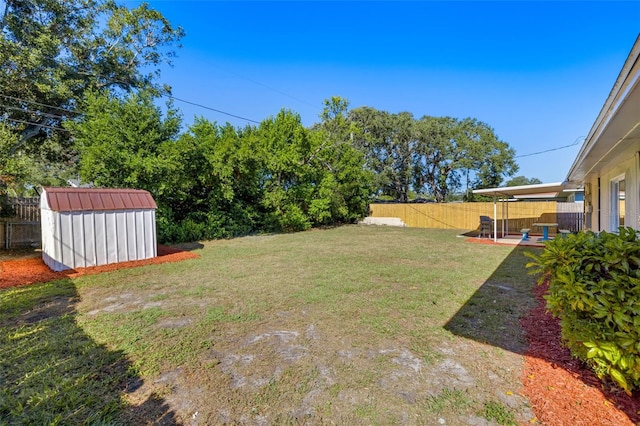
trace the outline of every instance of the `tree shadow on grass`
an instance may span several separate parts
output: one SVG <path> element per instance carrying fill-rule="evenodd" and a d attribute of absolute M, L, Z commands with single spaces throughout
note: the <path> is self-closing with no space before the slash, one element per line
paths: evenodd
<path fill-rule="evenodd" d="M 136 390 L 143 384 L 123 352 L 110 350 L 92 340 L 76 323 L 76 313 L 75 306 L 79 298 L 73 282 L 69 278 L 46 283 L 4 290 L 0 295 L 0 354 L 0 424 L 137 424 L 141 423 L 171 425 L 178 424 L 173 413 L 163 399 L 152 396 L 138 406 L 130 406 L 125 401 L 125 395 Z"/>
<path fill-rule="evenodd" d="M 537 304 L 532 292 L 535 285 L 535 278 L 527 274 L 525 265 L 530 259 L 525 256 L 524 252 L 529 251 L 539 253 L 540 249 L 530 247 L 516 246 L 493 273 L 454 316 L 445 324 L 445 329 L 457 335 L 494 346 L 523 355 L 527 347 L 527 341 L 520 323 L 520 318 L 528 313 Z"/>
<path fill-rule="evenodd" d="M 544 291 L 544 287 L 536 287 L 536 277 L 527 273 L 526 264 L 532 260 L 524 255 L 528 251 L 538 255 L 542 249 L 529 246 L 516 246 L 483 284 L 446 324 L 445 329 L 456 335 L 504 349 L 519 354 L 542 359 L 554 368 L 561 368 L 571 373 L 585 385 L 599 389 L 608 401 L 612 401 L 635 424 L 640 422 L 639 401 L 616 390 L 603 387 L 595 375 L 579 361 L 573 358 L 568 350 L 562 345 L 558 320 L 547 313 L 544 307 L 544 300 L 535 296 Z"/>

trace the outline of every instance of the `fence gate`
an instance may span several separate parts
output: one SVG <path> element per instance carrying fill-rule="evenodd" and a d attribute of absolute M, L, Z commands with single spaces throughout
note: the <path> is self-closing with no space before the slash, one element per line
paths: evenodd
<path fill-rule="evenodd" d="M 12 213 L 11 217 L 0 218 L 0 240 L 4 243 L 1 248 L 12 249 L 21 247 L 38 246 L 41 244 L 41 227 L 40 216 L 39 197 L 19 198 L 9 197 L 8 202 L 9 211 Z"/>

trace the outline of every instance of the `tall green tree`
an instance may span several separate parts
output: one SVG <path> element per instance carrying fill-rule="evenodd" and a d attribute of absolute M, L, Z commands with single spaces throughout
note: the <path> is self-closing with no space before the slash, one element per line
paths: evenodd
<path fill-rule="evenodd" d="M 504 176 L 512 175 L 518 169 L 514 159 L 515 152 L 504 142 L 499 139 L 491 127 L 484 123 L 472 118 L 458 119 L 450 117 L 432 117 L 426 116 L 418 121 L 415 154 L 415 188 L 418 193 L 425 190 L 439 202 L 445 201 L 450 194 L 461 189 L 462 182 L 469 183 L 475 188 L 499 185 Z"/>
<path fill-rule="evenodd" d="M 10 193 L 13 195 L 21 195 L 24 187 L 24 181 L 30 173 L 30 162 L 27 156 L 21 150 L 16 149 L 18 138 L 6 125 L 0 123 L 0 186 L 1 184 L 0 194 L 5 194 Z"/>
<path fill-rule="evenodd" d="M 324 109 L 320 116 L 321 122 L 314 127 L 314 136 L 319 139 L 318 147 L 313 155 L 317 157 L 317 166 L 324 171 L 319 189 L 319 196 L 314 201 L 311 206 L 310 212 L 317 224 L 342 223 L 353 222 L 366 215 L 366 210 L 373 194 L 373 173 L 365 167 L 365 158 L 363 152 L 356 148 L 354 144 L 354 136 L 358 131 L 356 124 L 349 120 L 348 100 L 338 97 L 333 97 L 324 101 Z"/>
<path fill-rule="evenodd" d="M 156 195 L 162 187 L 167 166 L 161 154 L 163 144 L 171 142 L 177 138 L 181 123 L 179 112 L 168 103 L 166 115 L 155 103 L 155 98 L 150 90 L 118 97 L 107 93 L 89 93 L 81 106 L 85 112 L 78 120 L 66 122 L 66 126 L 74 135 L 79 157 L 79 171 L 81 179 L 101 187 L 127 187 L 145 189 Z"/>
<path fill-rule="evenodd" d="M 514 151 L 504 142 L 499 139 L 491 127 L 473 118 L 459 119 L 448 117 L 434 117 L 426 116 L 416 121 L 410 113 L 391 114 L 371 108 L 363 107 L 351 111 L 349 116 L 358 130 L 355 143 L 365 154 L 367 167 L 375 173 L 375 182 L 379 194 L 388 195 L 401 202 L 407 202 L 411 191 L 421 194 L 429 194 L 439 202 L 446 201 L 450 195 L 461 191 L 463 183 L 473 187 L 483 187 L 501 182 L 504 176 L 510 176 L 518 170 L 514 158 Z"/>
<path fill-rule="evenodd" d="M 351 128 L 345 119 L 348 102 L 335 98 L 326 102 L 322 122 L 311 131 L 302 125 L 299 115 L 283 109 L 274 117 L 263 121 L 253 133 L 249 136 L 261 159 L 261 184 L 263 192 L 260 205 L 265 215 L 264 229 L 280 231 L 292 231 L 308 229 L 313 226 L 352 222 L 364 216 L 371 192 L 370 184 L 371 174 L 363 169 L 364 159 L 360 151 L 351 145 Z"/>
<path fill-rule="evenodd" d="M 304 128 L 298 114 L 286 109 L 254 126 L 236 129 L 229 125 L 221 126 L 199 117 L 177 141 L 162 144 L 162 156 L 167 172 L 162 178 L 163 183 L 156 199 L 160 207 L 158 223 L 160 239 L 174 241 L 229 237 L 260 231 L 297 231 L 316 226 L 353 222 L 364 216 L 370 196 L 370 173 L 363 168 L 363 155 L 350 144 L 350 123 L 345 119 L 348 102 L 335 98 L 326 103 L 322 121 L 312 129 Z"/>
<path fill-rule="evenodd" d="M 519 167 L 515 160 L 515 150 L 505 142 L 499 139 L 494 130 L 486 123 L 473 119 L 465 119 L 463 126 L 465 132 L 470 139 L 474 142 L 475 152 L 472 163 L 476 172 L 476 177 L 472 184 L 475 189 L 500 186 L 505 178 L 512 176 L 518 171 Z"/>
<path fill-rule="evenodd" d="M 353 121 L 358 131 L 355 135 L 354 144 L 364 153 L 367 167 L 375 174 L 374 183 L 378 190 L 379 195 L 387 195 L 401 202 L 407 202 L 412 183 L 412 160 L 414 140 L 414 119 L 410 113 L 405 112 L 394 114 L 368 107 L 363 107 L 350 110 L 349 119 Z"/>
<path fill-rule="evenodd" d="M 162 156 L 168 164 L 168 172 L 163 178 L 163 184 L 158 194 L 157 200 L 161 208 L 161 219 L 159 223 L 161 238 L 171 241 L 178 241 L 230 237 L 246 234 L 260 229 L 262 220 L 259 208 L 262 193 L 259 178 L 259 159 L 255 147 L 250 145 L 252 138 L 246 136 L 252 129 L 238 130 L 228 124 L 221 126 L 199 117 L 176 142 L 163 144 Z"/>
<path fill-rule="evenodd" d="M 521 176 L 516 176 L 506 182 L 506 187 L 529 185 L 540 184 L 544 183 L 539 179 L 534 177 L 535 178 L 529 178 L 519 175 Z"/>
<path fill-rule="evenodd" d="M 263 189 L 261 207 L 266 211 L 265 224 L 269 230 L 294 231 L 308 229 L 313 225 L 308 212 L 317 180 L 318 171 L 314 169 L 310 161 L 318 141 L 311 137 L 310 131 L 303 126 L 299 115 L 291 111 L 282 110 L 274 117 L 262 121 L 257 130 L 251 137 L 258 139 L 254 144 L 258 147 L 262 165 L 261 178 Z"/>
<path fill-rule="evenodd" d="M 460 181 L 457 169 L 461 160 L 466 160 L 464 146 L 466 141 L 462 140 L 458 125 L 457 120 L 450 117 L 431 117 L 425 116 L 416 122 L 416 141 L 413 158 L 413 182 L 417 193 L 427 193 L 433 196 L 437 202 L 444 202 L 448 194 L 458 188 Z"/>
<path fill-rule="evenodd" d="M 111 0 L 8 0 L 0 4 L 0 68 L 0 120 L 18 136 L 17 144 L 24 154 L 33 156 L 34 162 L 43 166 L 40 173 L 46 173 L 46 166 L 56 163 L 60 169 L 74 166 L 75 155 L 72 137 L 62 127 L 62 123 L 83 113 L 80 102 L 88 91 L 107 90 L 114 94 L 136 89 L 162 90 L 156 81 L 160 65 L 171 60 L 173 49 L 183 34 L 182 29 L 173 27 L 160 13 L 152 9 L 145 3 L 130 9 Z"/>

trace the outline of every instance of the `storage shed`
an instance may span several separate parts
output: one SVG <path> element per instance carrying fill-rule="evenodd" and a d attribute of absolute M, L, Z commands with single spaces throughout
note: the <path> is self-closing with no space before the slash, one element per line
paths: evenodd
<path fill-rule="evenodd" d="M 63 188 L 47 187 L 43 189 L 40 200 L 42 231 L 42 255 L 45 264 L 55 271 L 152 258 L 157 256 L 157 248 L 155 214 L 156 204 L 149 192 L 141 190 L 129 189 Z"/>

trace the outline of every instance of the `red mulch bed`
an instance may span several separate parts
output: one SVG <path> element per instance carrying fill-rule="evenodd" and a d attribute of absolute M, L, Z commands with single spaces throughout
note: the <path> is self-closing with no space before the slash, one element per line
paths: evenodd
<path fill-rule="evenodd" d="M 640 392 L 636 392 L 631 396 L 609 383 L 604 383 L 587 367 L 579 360 L 572 358 L 570 352 L 562 343 L 559 321 L 546 311 L 546 301 L 542 298 L 548 288 L 547 284 L 536 286 L 534 291 L 539 304 L 521 321 L 529 345 L 526 352 L 522 378 L 523 386 L 522 394 L 528 398 L 536 417 L 533 423 L 555 426 L 613 426 L 640 425 Z M 499 244 L 490 239 L 474 238 L 467 238 L 468 242 L 491 245 Z"/>
<path fill-rule="evenodd" d="M 54 272 L 47 266 L 44 263 L 40 257 L 26 258 L 0 262 L 0 289 L 49 281 L 70 277 L 71 278 L 83 275 L 93 274 L 120 269 L 136 267 L 146 265 L 180 261 L 182 260 L 200 257 L 196 254 L 188 251 L 183 251 L 166 246 L 158 245 L 158 257 L 143 260 L 123 262 L 94 267 L 80 268 L 58 272 Z"/>
<path fill-rule="evenodd" d="M 587 368 L 579 361 L 571 357 L 569 350 L 564 347 L 561 342 L 559 321 L 546 311 L 546 302 L 542 297 L 549 286 L 541 284 L 534 289 L 539 304 L 525 317 L 520 320 L 530 345 L 525 355 L 525 363 L 523 371 L 523 393 L 529 400 L 538 421 L 546 425 L 587 425 L 591 426 L 602 425 L 622 426 L 639 424 L 640 420 L 640 395 L 628 396 L 621 390 L 600 381 L 591 370 Z"/>
<path fill-rule="evenodd" d="M 496 242 L 491 238 L 468 237 L 464 241 L 471 243 L 487 245 L 513 246 L 517 244 L 511 244 L 503 242 Z M 533 247 L 544 247 L 544 244 L 541 242 L 534 243 L 530 243 L 526 246 Z"/>

